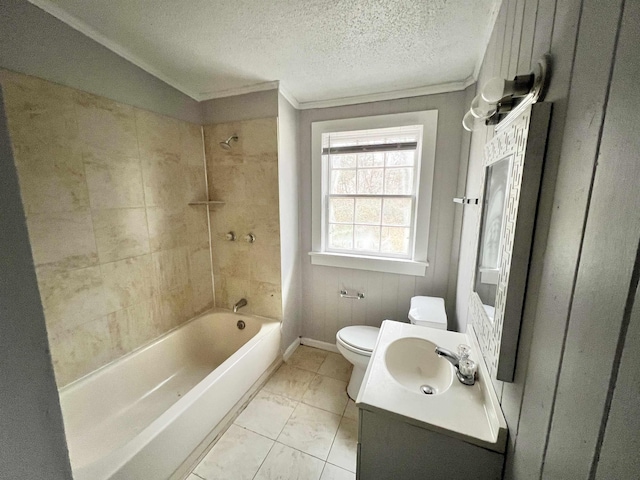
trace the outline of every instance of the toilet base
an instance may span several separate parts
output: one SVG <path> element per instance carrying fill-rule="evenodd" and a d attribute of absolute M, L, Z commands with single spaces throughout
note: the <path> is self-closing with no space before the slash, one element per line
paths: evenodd
<path fill-rule="evenodd" d="M 350 398 L 355 402 L 365 375 L 366 369 L 357 365 L 354 365 L 353 369 L 349 383 L 347 387 L 347 393 Z"/>

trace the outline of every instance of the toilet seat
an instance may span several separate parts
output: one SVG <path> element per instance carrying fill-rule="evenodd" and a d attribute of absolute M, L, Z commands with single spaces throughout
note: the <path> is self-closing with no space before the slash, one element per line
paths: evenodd
<path fill-rule="evenodd" d="M 370 356 L 376 343 L 379 331 L 379 328 L 368 326 L 363 326 L 359 325 L 346 327 L 337 332 L 336 339 L 344 348 L 360 355 Z"/>

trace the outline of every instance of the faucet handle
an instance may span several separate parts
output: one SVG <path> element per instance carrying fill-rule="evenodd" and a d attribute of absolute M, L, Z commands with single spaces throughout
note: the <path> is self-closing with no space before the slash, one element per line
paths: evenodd
<path fill-rule="evenodd" d="M 477 366 L 475 362 L 467 358 L 465 358 L 460 360 L 459 365 L 459 373 L 465 377 L 469 378 L 474 379 L 477 370 Z"/>
<path fill-rule="evenodd" d="M 465 344 L 459 344 L 457 349 L 458 355 L 461 361 L 463 360 L 467 360 L 469 358 L 471 351 L 471 347 Z"/>

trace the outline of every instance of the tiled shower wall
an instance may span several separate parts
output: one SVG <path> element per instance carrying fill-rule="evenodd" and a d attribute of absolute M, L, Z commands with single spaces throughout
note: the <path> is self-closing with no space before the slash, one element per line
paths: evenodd
<path fill-rule="evenodd" d="M 248 305 L 241 311 L 282 319 L 282 308 L 279 203 L 277 117 L 260 119 L 210 125 L 204 127 L 204 132 L 210 199 L 224 201 L 225 205 L 211 206 L 211 232 L 217 307 L 230 308 L 241 298 L 248 299 Z M 218 143 L 235 134 L 240 140 L 231 143 L 231 151 L 221 149 Z M 255 243 L 249 244 L 243 239 L 249 232 L 256 236 Z M 232 231 L 237 236 L 236 241 L 227 241 L 225 235 Z"/>
<path fill-rule="evenodd" d="M 212 306 L 213 300 L 206 207 L 189 207 L 187 202 L 206 198 L 201 127 L 28 76 L 0 70 L 0 82 L 4 91 L 5 105 L 41 296 L 44 309 L 57 383 L 61 387 L 147 342 Z"/>

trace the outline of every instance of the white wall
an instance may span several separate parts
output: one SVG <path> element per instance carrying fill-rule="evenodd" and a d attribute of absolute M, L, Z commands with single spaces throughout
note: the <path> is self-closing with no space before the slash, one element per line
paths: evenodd
<path fill-rule="evenodd" d="M 410 298 L 415 295 L 431 295 L 445 298 L 450 321 L 450 328 L 456 328 L 454 312 L 457 269 L 457 252 L 453 252 L 459 232 L 456 228 L 456 209 L 460 208 L 451 200 L 465 189 L 457 184 L 461 161 L 461 152 L 466 148 L 461 141 L 463 137 L 461 122 L 465 106 L 465 91 L 451 93 L 323 109 L 304 110 L 300 111 L 300 161 L 301 255 L 303 290 L 302 306 L 303 324 L 303 336 L 334 344 L 337 331 L 344 326 L 356 324 L 379 326 L 384 319 L 407 320 Z M 428 252 L 429 265 L 425 277 L 418 277 L 311 265 L 308 253 L 311 249 L 311 123 L 318 121 L 425 110 L 438 109 L 438 127 Z M 340 288 L 365 292 L 365 300 L 339 299 Z"/>
<path fill-rule="evenodd" d="M 282 343 L 285 350 L 301 333 L 301 282 L 299 212 L 299 171 L 298 138 L 298 119 L 299 113 L 283 96 L 279 94 L 278 123 L 278 163 L 280 226 L 283 321 L 282 329 L 283 337 Z"/>
<path fill-rule="evenodd" d="M 504 0 L 480 74 L 480 86 L 493 76 L 510 77 L 527 71 L 544 52 L 552 52 L 552 77 L 546 100 L 554 103 L 540 198 L 514 383 L 498 384 L 498 394 L 510 429 L 505 478 L 594 478 L 596 471 L 601 478 L 638 478 L 633 466 L 637 450 L 637 440 L 626 446 L 616 439 L 637 439 L 637 430 L 620 419 L 626 412 L 638 415 L 637 398 L 638 375 L 629 375 L 619 368 L 621 358 L 628 362 L 639 341 L 630 314 L 638 278 L 637 253 L 640 231 L 636 195 L 638 188 L 637 145 L 631 143 L 639 122 L 637 89 L 630 84 L 638 73 L 637 47 L 638 2 L 628 2 L 620 37 L 616 63 L 614 59 L 623 1 L 601 3 L 596 0 Z M 460 321 L 466 322 L 470 280 L 475 258 L 478 210 L 466 206 L 463 224 L 457 308 Z M 466 196 L 477 196 L 480 192 L 482 148 L 493 132 L 488 128 L 472 134 Z M 601 473 L 598 469 L 599 458 L 607 462 Z"/>
<path fill-rule="evenodd" d="M 194 123 L 201 123 L 201 107 L 197 102 L 106 48 L 25 0 L 9 0 L 0 2 L 0 67 L 38 77 L 57 83 L 109 98 L 119 102 L 146 109 Z"/>
<path fill-rule="evenodd" d="M 10 479 L 37 480 L 41 479 L 66 480 L 72 478 L 61 412 L 49 349 L 43 309 L 41 304 L 18 182 L 17 173 L 14 165 L 0 88 L 0 177 L 3 183 L 0 192 L 0 302 L 0 477 Z"/>

